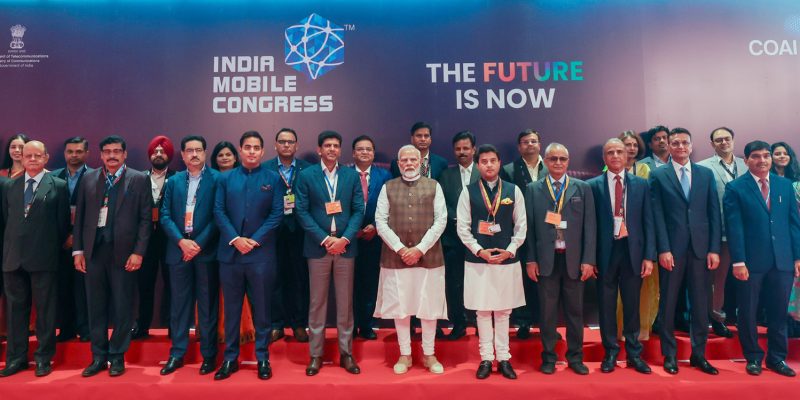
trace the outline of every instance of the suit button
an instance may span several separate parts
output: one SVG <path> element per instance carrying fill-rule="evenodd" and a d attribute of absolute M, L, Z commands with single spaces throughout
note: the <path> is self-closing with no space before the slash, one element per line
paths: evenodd
<path fill-rule="evenodd" d="M 407 219 L 412 220 L 413 220 L 413 217 L 410 217 Z"/>
<path fill-rule="evenodd" d="M 413 206 L 410 204 L 407 206 L 410 208 Z"/>

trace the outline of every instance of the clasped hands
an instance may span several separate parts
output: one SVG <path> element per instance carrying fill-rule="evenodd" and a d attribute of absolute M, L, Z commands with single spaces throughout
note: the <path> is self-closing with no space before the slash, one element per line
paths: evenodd
<path fill-rule="evenodd" d="M 402 260 L 406 265 L 411 266 L 417 263 L 423 255 L 422 251 L 415 247 L 410 248 L 404 247 L 398 251 L 397 254 L 400 255 Z"/>
<path fill-rule="evenodd" d="M 585 264 L 581 264 L 581 272 L 580 281 L 586 281 L 591 278 L 597 278 L 597 274 L 598 272 L 597 267 L 590 264 Z M 538 262 L 526 262 L 526 271 L 529 278 L 535 282 L 538 282 L 539 272 L 539 267 Z"/>
<path fill-rule="evenodd" d="M 259 243 L 252 239 L 244 237 L 239 237 L 233 241 L 233 245 L 240 253 L 244 255 L 248 253 L 257 247 L 261 247 Z M 185 258 L 185 252 L 184 255 Z"/>
<path fill-rule="evenodd" d="M 496 248 L 490 248 L 488 249 L 482 249 L 477 252 L 476 255 L 490 264 L 500 264 L 506 260 L 515 256 L 510 252 L 504 249 Z"/>
<path fill-rule="evenodd" d="M 346 247 L 349 242 L 344 238 L 339 238 L 332 236 L 328 236 L 323 244 L 328 254 L 334 255 L 338 255 L 342 254 L 346 251 Z"/>

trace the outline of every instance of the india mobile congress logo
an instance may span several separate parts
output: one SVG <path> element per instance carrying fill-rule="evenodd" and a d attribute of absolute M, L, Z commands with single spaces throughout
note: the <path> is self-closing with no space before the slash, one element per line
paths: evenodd
<path fill-rule="evenodd" d="M 344 63 L 344 28 L 312 12 L 311 15 L 285 30 L 285 63 L 294 69 L 307 75 L 310 79 L 315 80 L 338 66 Z"/>
<path fill-rule="evenodd" d="M 18 24 L 11 27 L 10 29 L 12 37 L 12 41 L 10 43 L 10 49 L 21 49 L 24 47 L 24 43 L 22 40 L 26 30 L 26 27 Z"/>

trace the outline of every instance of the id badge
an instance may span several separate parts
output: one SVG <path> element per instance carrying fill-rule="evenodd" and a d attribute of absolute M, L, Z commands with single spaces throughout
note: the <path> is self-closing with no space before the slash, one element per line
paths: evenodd
<path fill-rule="evenodd" d="M 493 224 L 487 221 L 479 221 L 478 229 L 478 233 L 482 235 L 493 236 L 494 234 L 493 230 L 492 229 Z"/>
<path fill-rule="evenodd" d="M 342 212 L 342 207 L 341 203 L 338 199 L 337 201 L 326 202 L 325 205 L 327 215 L 330 215 L 337 214 Z"/>
<path fill-rule="evenodd" d="M 545 222 L 556 226 L 560 225 L 562 221 L 561 220 L 561 215 L 558 213 L 550 211 L 548 211 L 545 218 Z"/>
<path fill-rule="evenodd" d="M 184 232 L 187 233 L 191 233 L 193 230 L 193 214 L 195 206 L 191 205 L 186 207 L 186 210 L 184 220 Z"/>
<path fill-rule="evenodd" d="M 614 216 L 614 234 L 615 238 L 623 238 L 628 236 L 628 232 L 623 217 L 619 216 Z"/>
<path fill-rule="evenodd" d="M 71 225 L 74 225 L 75 221 L 76 210 L 76 206 L 75 205 L 71 205 L 73 206 L 70 206 L 70 217 Z"/>
<path fill-rule="evenodd" d="M 293 194 L 287 194 L 283 197 L 284 203 L 284 215 L 288 215 L 293 213 L 293 208 L 295 208 L 295 195 Z"/>
<path fill-rule="evenodd" d="M 105 227 L 106 225 L 107 219 L 108 207 L 107 206 L 103 206 L 100 210 L 99 215 L 97 226 L 98 227 Z"/>
<path fill-rule="evenodd" d="M 493 233 L 499 233 L 501 232 L 501 228 L 499 224 L 493 224 L 489 226 L 489 231 Z"/>
<path fill-rule="evenodd" d="M 158 222 L 159 220 L 159 208 L 152 208 L 152 222 Z"/>

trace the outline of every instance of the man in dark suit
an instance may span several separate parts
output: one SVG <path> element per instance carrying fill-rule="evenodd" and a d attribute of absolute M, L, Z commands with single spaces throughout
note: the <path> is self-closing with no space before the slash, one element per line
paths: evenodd
<path fill-rule="evenodd" d="M 165 136 L 156 136 L 149 144 L 147 149 L 148 155 L 152 168 L 144 172 L 149 178 L 151 186 L 152 206 L 152 232 L 139 276 L 139 311 L 136 326 L 132 336 L 135 340 L 149 337 L 149 330 L 153 318 L 156 295 L 156 286 L 159 270 L 164 284 L 160 297 L 160 310 L 161 322 L 169 326 L 170 295 L 169 284 L 169 269 L 165 262 L 166 249 L 168 241 L 163 229 L 159 222 L 159 216 L 166 184 L 175 172 L 167 167 L 174 156 L 174 146 L 170 139 Z"/>
<path fill-rule="evenodd" d="M 448 166 L 447 161 L 442 157 L 430 152 L 430 146 L 432 142 L 432 127 L 428 124 L 424 122 L 417 122 L 411 128 L 411 144 L 420 151 L 422 155 L 421 168 L 421 175 L 430 178 L 437 180 L 441 174 Z M 391 162 L 390 170 L 393 178 L 401 176 L 401 172 L 398 166 L 397 159 Z"/>
<path fill-rule="evenodd" d="M 270 379 L 272 375 L 268 352 L 270 324 L 271 297 L 277 271 L 276 260 L 276 231 L 282 220 L 284 207 L 281 179 L 278 174 L 261 166 L 264 152 L 263 139 L 257 131 L 247 131 L 240 137 L 241 166 L 229 171 L 218 180 L 214 210 L 215 219 L 220 232 L 218 255 L 220 263 L 220 280 L 224 297 L 225 343 L 224 361 L 214 376 L 214 380 L 224 380 L 238 370 L 238 361 L 242 307 L 246 290 L 251 302 L 255 329 L 255 353 L 258 365 L 258 377 L 263 380 Z"/>
<path fill-rule="evenodd" d="M 38 347 L 34 354 L 36 365 L 35 376 L 41 377 L 49 374 L 52 370 L 50 363 L 55 351 L 57 284 L 60 250 L 68 235 L 69 221 L 69 195 L 66 182 L 44 172 L 49 156 L 43 143 L 35 140 L 25 144 L 23 151 L 24 176 L 7 183 L 2 198 L 3 219 L 6 223 L 3 246 L 3 270 L 5 290 L 8 299 L 8 341 L 5 369 L 0 370 L 0 377 L 6 377 L 28 368 L 28 325 L 30 320 L 31 298 L 36 307 L 36 332 Z"/>
<path fill-rule="evenodd" d="M 391 179 L 391 175 L 389 171 L 374 165 L 375 147 L 373 139 L 365 134 L 356 138 L 352 145 L 355 171 L 358 173 L 365 204 L 365 212 L 361 227 L 356 236 L 358 240 L 358 253 L 355 259 L 354 291 L 353 296 L 355 334 L 365 339 L 371 340 L 378 339 L 373 330 L 373 315 L 376 303 L 382 246 L 382 240 L 378 237 L 375 222 L 375 213 L 378 196 L 385 182 Z"/>
<path fill-rule="evenodd" d="M 127 157 L 126 144 L 122 137 L 113 135 L 105 138 L 99 144 L 104 167 L 85 173 L 78 191 L 73 238 L 73 255 L 75 269 L 84 273 L 86 282 L 93 361 L 81 374 L 85 377 L 92 376 L 107 368 L 109 360 L 111 364 L 109 373 L 112 377 L 124 374 L 124 355 L 130 343 L 135 315 L 136 281 L 137 276 L 134 272 L 140 269 L 152 229 L 152 214 L 149 182 L 143 173 L 127 167 L 125 161 Z M 108 327 L 113 324 L 114 330 L 109 342 Z M 109 319 L 110 314 L 114 316 L 113 323 Z"/>
<path fill-rule="evenodd" d="M 734 276 L 740 281 L 737 296 L 739 303 L 738 322 L 739 336 L 748 374 L 757 375 L 761 373 L 761 364 L 765 354 L 759 345 L 756 321 L 757 308 L 761 297 L 766 306 L 768 323 L 766 365 L 768 369 L 785 376 L 793 377 L 796 373 L 785 362 L 788 349 L 786 315 L 793 279 L 800 276 L 800 218 L 791 181 L 770 173 L 772 161 L 769 144 L 762 141 L 754 141 L 745 146 L 745 160 L 750 172 L 729 183 L 724 194 L 724 207 Z"/>
<path fill-rule="evenodd" d="M 445 262 L 446 297 L 448 309 L 448 317 L 454 326 L 448 336 L 448 340 L 456 340 L 466 335 L 466 311 L 464 305 L 464 263 L 467 250 L 458 236 L 456 226 L 458 202 L 462 191 L 466 186 L 479 180 L 480 174 L 474 163 L 476 137 L 469 130 L 456 133 L 452 140 L 453 148 L 458 164 L 445 170 L 439 178 L 444 195 L 448 213 L 447 224 L 445 231 L 441 238 Z"/>
<path fill-rule="evenodd" d="M 334 281 L 340 366 L 352 374 L 360 374 L 360 369 L 352 355 L 353 313 L 352 297 L 353 289 L 354 258 L 358 251 L 357 234 L 360 230 L 364 214 L 364 199 L 359 177 L 354 169 L 341 167 L 338 162 L 341 151 L 342 136 L 333 131 L 323 131 L 318 137 L 318 154 L 321 159 L 321 165 L 307 168 L 300 173 L 297 184 L 297 205 L 296 210 L 300 224 L 305 231 L 304 254 L 308 260 L 310 288 L 309 323 L 310 337 L 310 361 L 306 369 L 306 375 L 311 376 L 318 374 L 322 365 L 324 348 L 328 293 L 331 277 Z"/>
<path fill-rule="evenodd" d="M 59 275 L 58 325 L 60 329 L 57 341 L 62 342 L 74 338 L 77 334 L 82 342 L 89 342 L 89 326 L 84 275 L 74 269 L 72 257 L 72 235 L 70 234 L 62 251 Z M 91 170 L 86 164 L 86 159 L 89 155 L 88 142 L 85 138 L 79 136 L 67 139 L 64 144 L 64 157 L 66 161 L 66 167 L 51 171 L 52 175 L 67 182 L 70 195 L 70 232 L 74 221 L 77 198 L 77 189 L 84 174 Z"/>
<path fill-rule="evenodd" d="M 307 326 L 309 293 L 308 268 L 303 253 L 303 232 L 298 225 L 295 209 L 296 201 L 294 186 L 300 171 L 311 165 L 307 162 L 295 157 L 298 148 L 296 132 L 290 128 L 282 128 L 276 133 L 275 143 L 276 157 L 264 163 L 264 167 L 279 174 L 283 185 L 283 220 L 277 232 L 277 248 L 282 250 L 277 254 L 278 274 L 272 296 L 272 321 L 270 342 L 274 342 L 286 336 L 283 329 L 287 326 L 291 327 L 296 340 L 300 342 L 308 342 Z"/>
<path fill-rule="evenodd" d="M 566 356 L 569 368 L 581 376 L 590 373 L 583 361 L 583 303 L 584 281 L 596 276 L 596 219 L 593 193 L 588 183 L 566 176 L 569 160 L 568 150 L 561 144 L 551 143 L 546 149 L 544 158 L 549 174 L 527 187 L 525 200 L 528 216 L 527 275 L 539 284 L 539 301 L 542 320 L 540 328 L 543 347 L 541 371 L 546 374 L 555 373 L 558 311 L 561 302 L 567 326 L 567 351 Z"/>
<path fill-rule="evenodd" d="M 646 180 L 625 171 L 626 157 L 625 144 L 620 140 L 615 138 L 607 141 L 603 147 L 603 157 L 608 170 L 605 174 L 588 180 L 594 195 L 597 226 L 598 293 L 601 337 L 606 352 L 600 368 L 602 372 L 611 372 L 615 369 L 617 356 L 620 350 L 617 328 L 617 294 L 621 293 L 623 312 L 623 333 L 629 367 L 641 373 L 650 374 L 652 369 L 641 359 L 642 345 L 639 340 L 640 320 L 640 293 L 643 278 L 651 275 L 656 257 L 654 229 L 649 188 Z"/>
<path fill-rule="evenodd" d="M 705 355 L 705 346 L 708 334 L 708 299 L 710 287 L 710 271 L 718 268 L 721 237 L 721 216 L 715 181 L 711 170 L 691 162 L 689 158 L 692 151 L 691 134 L 687 129 L 675 128 L 669 133 L 669 143 L 671 162 L 651 172 L 650 180 L 657 240 L 658 261 L 661 267 L 659 279 L 661 327 L 660 336 L 665 371 L 675 375 L 678 371 L 674 325 L 676 305 L 681 294 L 681 283 L 687 281 L 691 307 L 690 330 L 692 349 L 690 365 L 715 376 L 719 371 L 707 362 Z"/>
<path fill-rule="evenodd" d="M 201 136 L 186 136 L 181 141 L 181 155 L 187 169 L 175 174 L 165 185 L 159 221 L 168 240 L 165 260 L 170 270 L 168 286 L 171 293 L 170 328 L 172 343 L 169 358 L 160 372 L 164 376 L 183 366 L 183 358 L 189 345 L 189 330 L 194 321 L 194 312 L 196 303 L 198 318 L 197 331 L 200 338 L 200 349 L 203 359 L 200 369 L 201 376 L 210 373 L 216 368 L 217 344 L 217 325 L 219 314 L 219 270 L 216 258 L 219 232 L 214 220 L 213 209 L 215 201 L 216 185 L 219 173 L 205 165 L 207 141 Z"/>
<path fill-rule="evenodd" d="M 518 150 L 520 157 L 516 160 L 503 166 L 500 175 L 503 180 L 513 182 L 524 193 L 527 185 L 548 174 L 548 171 L 540 154 L 541 144 L 541 134 L 533 129 L 526 129 L 518 134 Z M 512 322 L 518 323 L 517 337 L 521 339 L 530 338 L 530 328 L 539 321 L 538 286 L 532 279 L 523 278 L 526 305 L 515 309 L 512 313 Z M 524 243 L 518 252 L 521 263 L 523 269 L 526 265 L 525 258 L 527 251 Z"/>

